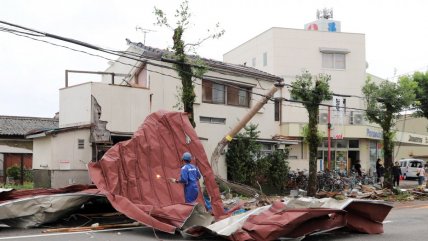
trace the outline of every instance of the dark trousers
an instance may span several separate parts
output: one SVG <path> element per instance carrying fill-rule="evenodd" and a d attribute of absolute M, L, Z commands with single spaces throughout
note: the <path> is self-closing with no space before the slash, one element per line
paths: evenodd
<path fill-rule="evenodd" d="M 400 176 L 394 176 L 393 179 L 393 185 L 398 187 L 399 185 Z"/>

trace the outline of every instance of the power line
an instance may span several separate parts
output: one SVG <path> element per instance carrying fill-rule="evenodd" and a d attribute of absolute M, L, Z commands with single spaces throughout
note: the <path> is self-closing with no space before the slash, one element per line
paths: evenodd
<path fill-rule="evenodd" d="M 176 70 L 178 69 L 166 65 L 154 63 L 147 60 L 147 59 L 151 59 L 147 56 L 143 56 L 138 53 L 127 51 L 121 51 L 111 50 L 99 47 L 92 44 L 81 41 L 52 34 L 42 32 L 32 29 L 2 21 L 0 23 L 1 23 L 28 31 L 35 32 L 36 34 L 0 27 L 0 31 L 3 31 L 34 40 L 50 44 L 56 46 L 83 53 L 93 56 L 102 58 L 111 61 L 117 62 L 135 68 L 136 64 L 132 65 L 127 63 L 122 62 L 118 60 L 113 60 L 103 56 L 97 54 L 93 54 L 82 50 L 77 50 L 67 46 L 54 43 L 45 40 L 41 40 L 34 37 L 48 37 L 86 47 L 94 50 L 103 52 L 108 54 L 115 55 L 137 61 L 137 63 L 140 62 L 147 63 L 158 67 Z M 236 85 L 225 84 L 223 85 L 229 86 L 240 89 L 246 91 L 251 94 L 258 95 L 264 97 L 268 97 L 264 95 L 250 91 L 246 88 L 237 87 Z M 310 104 L 310 102 L 291 100 L 284 98 L 281 99 L 285 101 L 304 104 Z M 166 75 L 173 78 L 178 79 L 180 78 L 174 76 L 152 70 L 151 72 L 155 72 L 159 74 Z M 345 95 L 334 93 L 332 95 L 341 96 L 364 98 L 359 96 Z M 348 107 L 339 107 L 353 110 L 366 111 L 365 109 L 356 108 Z M 333 105 L 324 104 L 320 103 L 319 106 L 334 107 L 338 108 Z M 289 84 L 285 84 L 286 88 L 290 88 L 293 86 Z M 261 88 L 262 89 L 266 89 L 261 86 L 260 81 L 256 78 Z M 189 65 L 196 66 L 191 64 Z M 273 98 L 270 98 L 271 101 Z"/>
<path fill-rule="evenodd" d="M 144 55 L 144 60 L 141 54 L 127 51 L 118 51 L 99 47 L 89 43 L 57 35 L 39 31 L 37 30 L 15 24 L 9 23 L 4 21 L 0 21 L 0 23 L 29 31 L 37 33 L 37 35 L 33 34 L 33 36 L 42 37 L 48 37 L 63 41 L 68 42 L 102 52 L 126 58 L 140 62 L 148 62 L 146 59 L 158 60 Z M 6 33 L 7 32 L 15 34 L 17 31 L 23 35 L 16 34 L 17 35 L 30 38 L 36 40 L 44 42 L 45 41 L 33 38 L 28 36 L 24 36 L 23 34 L 32 34 L 27 32 L 22 32 L 15 30 L 11 29 L 7 29 Z M 151 64 L 159 67 L 168 68 L 176 70 L 176 69 L 168 66 L 156 64 L 152 62 L 149 62 Z M 343 96 L 363 98 L 359 96 L 347 95 L 333 93 L 334 95 L 339 96 Z M 70 49 L 72 48 L 62 45 L 52 44 L 54 45 Z M 206 67 L 202 66 L 196 65 L 189 63 L 189 65 L 196 67 Z M 208 69 L 212 70 L 219 69 L 212 66 Z M 292 86 L 288 84 L 284 84 L 288 87 Z M 84 53 L 86 51 L 78 51 Z M 129 66 L 135 67 L 135 65 L 131 65 Z M 265 89 L 261 86 L 260 84 L 261 89 Z M 96 56 L 98 55 L 90 54 Z M 257 82 L 259 80 L 256 78 Z M 101 58 L 108 59 L 103 57 Z"/>

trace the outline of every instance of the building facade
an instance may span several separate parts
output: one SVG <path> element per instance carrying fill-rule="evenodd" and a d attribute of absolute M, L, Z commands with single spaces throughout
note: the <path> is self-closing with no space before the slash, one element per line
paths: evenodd
<path fill-rule="evenodd" d="M 86 166 L 87 162 L 99 160 L 104 152 L 117 142 L 129 139 L 142 123 L 147 115 L 158 110 L 172 110 L 179 111 L 177 93 L 181 86 L 181 81 L 173 67 L 173 60 L 165 58 L 164 51 L 148 47 L 138 43 L 128 42 L 130 47 L 127 52 L 132 54 L 132 58 L 121 57 L 102 73 L 104 77 L 101 82 L 89 82 L 60 89 L 59 129 L 35 133 L 29 137 L 34 139 L 34 156 L 33 167 L 38 176 L 36 186 L 45 187 L 56 187 L 89 182 Z M 209 70 L 200 78 L 194 78 L 196 100 L 194 106 L 196 130 L 203 144 L 208 157 L 210 157 L 218 143 L 262 97 L 275 83 L 283 80 L 279 77 L 253 68 L 210 60 L 204 60 Z M 280 131 L 280 122 L 273 103 L 266 105 L 251 119 L 251 123 L 258 124 L 261 142 L 271 146 L 275 145 L 296 144 L 296 141 L 280 141 L 271 139 Z M 214 171 L 226 178 L 226 166 L 223 155 Z M 140 61 L 135 61 L 135 56 L 139 56 Z"/>
<path fill-rule="evenodd" d="M 383 158 L 381 141 L 382 137 L 382 130 L 377 126 L 366 121 L 364 111 L 365 107 L 362 90 L 368 75 L 366 71 L 367 64 L 365 54 L 365 35 L 358 33 L 346 33 L 340 32 L 340 22 L 322 18 L 309 24 L 305 25 L 305 29 L 271 28 L 224 54 L 224 61 L 230 63 L 243 64 L 283 77 L 286 84 L 290 84 L 297 75 L 301 75 L 305 69 L 315 76 L 321 73 L 331 75 L 330 88 L 334 94 L 333 100 L 324 102 L 332 107 L 320 106 L 319 130 L 327 137 L 328 133 L 327 125 L 330 117 L 331 128 L 331 168 L 347 173 L 357 160 L 361 160 L 362 168 L 368 173 L 372 173 L 374 169 L 376 158 Z M 301 104 L 284 101 L 281 105 L 281 114 L 280 135 L 290 138 L 302 139 L 302 129 L 308 122 L 307 111 Z M 303 144 L 292 146 L 290 153 L 290 162 L 293 168 L 308 168 L 308 146 Z M 319 169 L 325 168 L 328 164 L 328 141 L 325 137 L 318 149 Z M 291 100 L 289 89 L 283 88 L 280 96 Z M 416 144 L 405 138 L 396 138 L 397 143 Z M 412 135 L 411 131 L 401 130 L 397 136 L 407 136 Z M 421 138 L 427 137 L 426 133 L 413 133 Z M 423 148 L 428 148 L 428 142 L 419 143 Z M 369 76 L 375 81 L 380 81 L 377 76 Z"/>
<path fill-rule="evenodd" d="M 58 120 L 54 118 L 24 117 L 22 116 L 0 116 L 0 183 L 7 182 L 20 182 L 24 180 L 21 174 L 21 180 L 13 180 L 7 176 L 7 172 L 8 168 L 15 166 L 19 167 L 23 173 L 23 171 L 32 169 L 33 144 L 32 140 L 26 139 L 26 135 L 32 131 L 40 131 L 40 130 L 56 128 L 58 125 Z"/>

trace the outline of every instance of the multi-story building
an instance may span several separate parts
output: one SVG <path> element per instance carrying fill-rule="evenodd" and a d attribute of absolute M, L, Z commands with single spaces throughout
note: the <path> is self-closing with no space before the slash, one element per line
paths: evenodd
<path fill-rule="evenodd" d="M 98 160 L 107 148 L 120 141 L 129 139 L 150 113 L 160 110 L 178 110 L 178 91 L 181 86 L 181 81 L 173 67 L 173 60 L 168 58 L 164 51 L 148 47 L 138 43 L 128 42 L 130 46 L 127 52 L 129 57 L 120 57 L 117 61 L 113 61 L 108 69 L 101 73 L 104 77 L 101 82 L 89 82 L 69 87 L 66 79 L 66 86 L 60 90 L 59 128 L 34 134 L 28 137 L 34 139 L 34 159 L 33 164 L 36 186 L 57 187 L 72 184 L 89 182 L 86 165 L 88 162 Z M 217 144 L 262 97 L 275 83 L 283 79 L 254 68 L 211 60 L 205 60 L 208 70 L 201 78 L 194 78 L 196 100 L 194 106 L 196 130 L 201 139 L 208 157 L 210 157 Z M 297 144 L 297 141 L 276 140 L 272 139 L 280 130 L 278 115 L 275 111 L 275 105 L 271 103 L 266 105 L 251 119 L 251 123 L 257 124 L 260 132 L 260 140 L 269 151 L 273 145 Z M 226 178 L 226 168 L 223 155 L 214 171 Z M 68 73 L 79 73 L 82 71 L 68 71 Z"/>
<path fill-rule="evenodd" d="M 368 123 L 364 117 L 364 102 L 361 91 L 367 77 L 365 54 L 365 35 L 361 34 L 340 32 L 340 23 L 330 19 L 320 19 L 305 26 L 305 30 L 280 28 L 271 28 L 230 51 L 224 55 L 225 62 L 204 59 L 209 70 L 201 78 L 194 78 L 196 100 L 194 106 L 196 129 L 209 158 L 221 139 L 250 109 L 276 82 L 284 80 L 289 85 L 304 69 L 314 74 L 323 73 L 331 75 L 331 88 L 335 95 L 334 100 L 324 103 L 332 106 L 329 112 L 328 107 L 320 107 L 319 129 L 327 138 L 329 117 L 333 127 L 331 131 L 331 167 L 345 171 L 357 160 L 361 160 L 363 168 L 368 172 L 372 171 L 376 159 L 382 156 L 382 131 L 378 126 Z M 104 72 L 85 72 L 103 75 L 102 82 L 89 82 L 71 86 L 66 78 L 65 87 L 60 90 L 59 128 L 32 134 L 28 138 L 34 138 L 34 150 L 33 163 L 36 187 L 58 187 L 72 184 L 89 182 L 86 163 L 99 160 L 105 151 L 117 142 L 129 139 L 148 115 L 158 110 L 177 110 L 181 81 L 173 66 L 174 60 L 164 51 L 128 41 L 129 49 L 121 54 L 125 55 L 110 63 L 110 67 Z M 275 101 L 267 104 L 252 118 L 251 123 L 257 124 L 264 151 L 271 151 L 277 146 L 291 145 L 289 162 L 293 168 L 308 168 L 308 146 L 302 140 L 302 130 L 308 121 L 306 111 L 301 104 L 284 101 L 291 98 L 288 89 L 284 88 L 275 95 Z M 397 143 L 402 145 L 428 147 L 428 134 L 405 129 L 397 132 Z M 328 166 L 328 140 L 326 137 L 318 149 L 319 168 Z M 225 178 L 227 171 L 223 155 L 214 171 Z M 375 76 L 369 76 L 376 81 L 381 80 Z M 75 74 L 83 71 L 66 71 Z"/>
<path fill-rule="evenodd" d="M 344 170 L 348 170 L 356 160 L 361 160 L 363 168 L 367 171 L 372 171 L 377 158 L 382 158 L 381 129 L 375 125 L 367 122 L 364 117 L 365 106 L 361 91 L 368 76 L 366 72 L 367 65 L 365 51 L 365 35 L 358 33 L 348 33 L 340 32 L 340 22 L 329 19 L 321 18 L 316 21 L 305 25 L 305 29 L 293 29 L 274 27 L 258 35 L 224 54 L 224 61 L 229 63 L 242 64 L 256 68 L 284 78 L 286 84 L 290 84 L 297 75 L 301 75 L 305 69 L 314 75 L 321 73 L 331 75 L 330 87 L 335 94 L 334 99 L 323 104 L 333 105 L 330 109 L 331 122 L 334 127 L 331 131 L 331 168 Z M 280 135 L 290 138 L 302 139 L 302 128 L 308 122 L 307 111 L 298 103 L 284 101 L 282 102 Z M 290 153 L 292 167 L 308 168 L 308 146 L 301 141 L 301 145 L 293 146 Z M 320 106 L 319 129 L 327 138 L 328 134 L 327 123 L 328 125 L 329 108 L 325 106 Z M 326 166 L 328 157 L 328 142 L 326 137 L 319 147 L 318 156 L 320 165 Z M 428 142 L 416 143 L 408 138 L 398 138 L 396 142 L 408 145 L 418 144 L 427 148 Z M 415 135 L 425 140 L 426 134 L 411 133 L 402 129 L 398 136 L 404 136 Z M 290 100 L 290 91 L 284 87 L 280 96 Z M 375 76 L 370 77 L 374 80 L 380 80 Z"/>

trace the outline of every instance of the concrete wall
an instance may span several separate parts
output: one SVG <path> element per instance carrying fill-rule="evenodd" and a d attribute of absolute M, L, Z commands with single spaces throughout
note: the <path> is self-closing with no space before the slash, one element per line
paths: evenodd
<path fill-rule="evenodd" d="M 89 129 L 80 129 L 65 132 L 61 132 L 54 135 L 34 139 L 34 146 L 33 167 L 35 174 L 34 178 L 35 186 L 42 187 L 59 187 L 64 183 L 68 185 L 72 184 L 83 183 L 87 184 L 89 179 L 87 172 L 87 165 L 92 159 L 92 148 L 89 142 L 89 137 L 90 133 Z M 80 139 L 84 140 L 84 149 L 78 149 L 78 140 Z M 67 173 L 68 176 L 62 176 L 55 173 L 63 173 L 61 172 Z M 47 181 L 45 175 L 52 175 L 49 181 Z M 71 178 L 71 182 L 67 180 Z M 60 185 L 56 183 L 62 183 Z M 74 173 L 76 174 L 73 178 Z"/>
<path fill-rule="evenodd" d="M 45 137 L 37 138 L 33 140 L 33 169 L 45 169 L 49 168 L 52 164 L 53 154 L 53 146 L 52 141 L 53 137 L 51 136 L 47 136 Z"/>
<path fill-rule="evenodd" d="M 51 188 L 51 170 L 34 169 L 33 171 L 34 187 L 35 188 Z"/>
<path fill-rule="evenodd" d="M 33 169 L 60 170 L 67 170 L 71 169 L 78 170 L 86 170 L 86 164 L 92 160 L 92 148 L 89 142 L 89 136 L 90 134 L 89 129 L 79 129 L 81 130 L 76 130 L 58 133 L 52 136 L 34 139 L 34 144 Z M 80 139 L 84 140 L 84 149 L 78 149 L 78 140 Z"/>
<path fill-rule="evenodd" d="M 251 60 L 255 57 L 259 59 L 266 50 L 269 57 L 267 66 L 257 65 L 255 68 L 283 77 L 288 84 L 294 80 L 296 75 L 300 75 L 303 70 L 308 70 L 314 75 L 323 73 L 331 75 L 330 85 L 333 92 L 350 95 L 356 95 L 361 96 L 361 89 L 366 79 L 365 40 L 364 34 L 346 33 L 338 33 L 300 30 L 299 29 L 271 28 L 230 51 L 224 55 L 224 61 L 238 64 L 246 62 L 251 65 Z M 342 49 L 349 51 L 346 55 L 346 70 L 338 70 L 326 69 L 322 67 L 322 54 L 319 48 Z M 284 103 L 283 112 L 283 122 L 307 122 L 307 111 L 299 104 Z M 353 107 L 360 108 L 363 103 L 359 99 L 347 98 L 347 107 Z M 283 87 L 282 94 L 285 98 L 290 98 L 289 90 Z"/>
<path fill-rule="evenodd" d="M 86 83 L 78 85 L 60 89 L 59 100 L 59 105 L 60 109 L 59 114 L 59 128 L 74 126 L 85 125 L 91 123 L 91 83 Z"/>
<path fill-rule="evenodd" d="M 108 75 L 102 83 L 87 83 L 74 87 L 65 88 L 60 90 L 62 104 L 60 104 L 62 116 L 61 126 L 75 125 L 90 122 L 90 108 L 88 112 L 90 96 L 94 96 L 101 107 L 101 120 L 108 122 L 107 129 L 113 132 L 123 132 L 130 133 L 135 132 L 142 123 L 147 115 L 158 110 L 180 111 L 176 107 L 178 100 L 177 90 L 181 86 L 181 82 L 174 70 L 148 64 L 146 65 L 149 84 L 148 88 L 130 87 L 119 85 L 109 85 Z M 206 139 L 203 143 L 209 159 L 212 152 L 224 135 L 249 111 L 250 107 L 239 107 L 220 104 L 202 103 L 202 80 L 198 79 L 195 84 L 195 94 L 197 95 L 194 108 L 195 120 L 197 124 L 196 129 L 199 136 Z M 273 86 L 273 82 L 244 76 L 219 73 L 211 71 L 205 74 L 211 79 L 217 79 L 229 84 L 242 84 L 253 87 L 253 92 L 264 94 Z M 268 104 L 251 119 L 251 123 L 259 124 L 260 138 L 270 138 L 279 131 L 279 122 L 274 122 L 274 104 Z M 61 156 L 53 157 L 49 169 L 59 169 L 55 163 L 61 160 L 73 160 L 72 165 L 78 163 L 80 159 L 72 155 L 72 150 L 63 150 Z M 138 72 L 138 70 L 114 63 L 106 70 L 110 72 L 121 73 L 132 71 Z M 200 123 L 200 116 L 227 119 L 225 124 Z M 63 136 L 61 141 L 55 144 L 59 150 L 73 145 L 69 139 Z M 224 157 L 222 157 L 219 164 L 219 173 L 225 177 L 226 171 Z M 253 93 L 250 106 L 254 105 L 261 97 Z M 81 159 L 85 160 L 90 159 L 88 151 Z M 72 166 L 71 170 L 80 168 Z M 77 98 L 81 101 L 72 101 Z M 68 135 L 62 133 L 58 136 Z M 161 65 L 168 65 L 166 62 Z M 177 76 L 177 78 L 170 77 Z"/>
<path fill-rule="evenodd" d="M 87 170 L 33 170 L 34 182 L 34 188 L 59 188 L 71 185 L 82 184 L 87 184 L 91 183 Z"/>
<path fill-rule="evenodd" d="M 90 184 L 91 182 L 89 175 L 87 170 L 52 170 L 51 173 L 51 187 L 54 188 L 58 188 L 71 185 L 82 184 Z"/>

